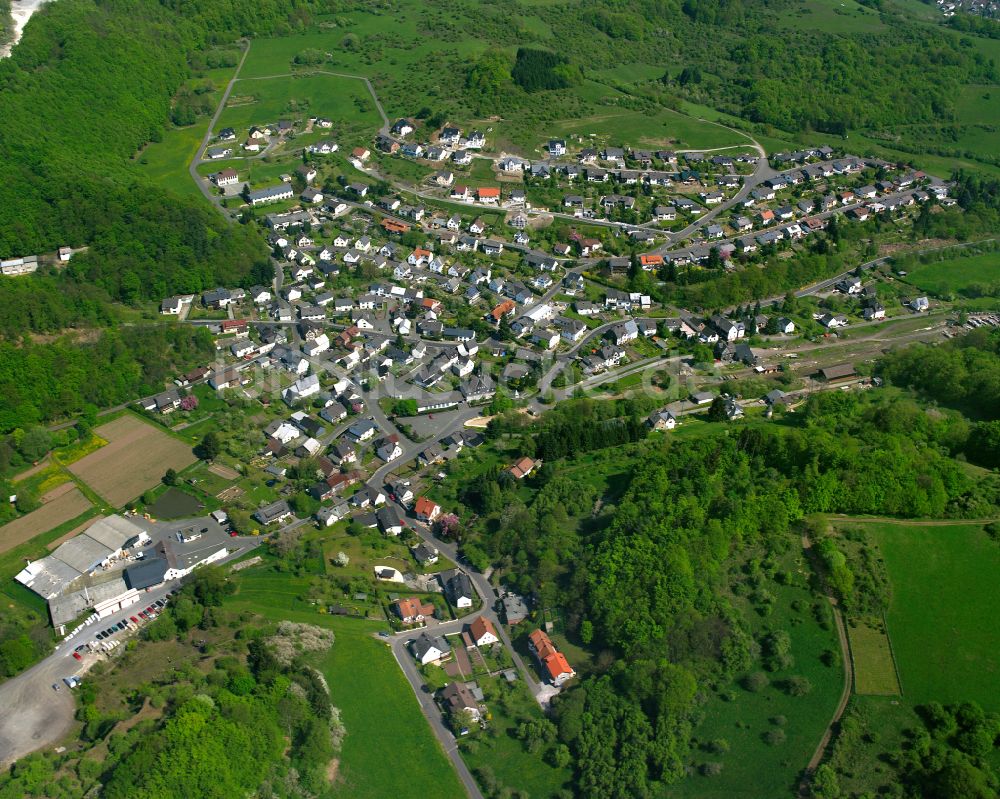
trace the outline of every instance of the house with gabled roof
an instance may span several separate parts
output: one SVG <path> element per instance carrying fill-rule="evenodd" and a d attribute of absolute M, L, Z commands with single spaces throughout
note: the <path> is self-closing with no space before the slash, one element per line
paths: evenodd
<path fill-rule="evenodd" d="M 569 664 L 564 655 L 556 648 L 547 634 L 540 628 L 529 633 L 529 648 L 535 656 L 546 680 L 557 686 L 561 686 L 576 674 Z"/>
<path fill-rule="evenodd" d="M 414 513 L 419 520 L 428 523 L 433 523 L 441 514 L 441 507 L 437 504 L 425 496 L 417 497 L 414 507 Z"/>
<path fill-rule="evenodd" d="M 425 631 L 420 634 L 411 644 L 411 650 L 416 660 L 423 665 L 436 664 L 451 658 L 451 647 L 443 636 L 435 636 Z"/>

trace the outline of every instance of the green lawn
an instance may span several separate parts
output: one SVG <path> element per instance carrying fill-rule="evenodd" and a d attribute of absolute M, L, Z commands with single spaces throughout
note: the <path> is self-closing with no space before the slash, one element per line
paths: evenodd
<path fill-rule="evenodd" d="M 878 543 L 887 568 L 892 589 L 892 598 L 887 617 L 889 635 L 897 662 L 904 698 L 915 704 L 935 700 L 943 703 L 975 700 L 988 710 L 1000 710 L 1000 665 L 995 654 L 1000 650 L 1000 626 L 995 622 L 1000 614 L 1000 594 L 996 589 L 996 579 L 1000 571 L 1000 548 L 976 525 L 924 527 L 887 522 L 866 525 Z"/>
<path fill-rule="evenodd" d="M 927 264 L 920 264 L 909 270 L 907 281 L 926 291 L 936 295 L 946 295 L 963 291 L 976 284 L 993 285 L 1000 283 L 1000 251 L 967 257 L 958 257 Z"/>
<path fill-rule="evenodd" d="M 322 615 L 297 597 L 306 590 L 306 579 L 251 568 L 239 575 L 239 591 L 228 604 L 249 609 L 271 619 L 284 619 L 321 625 L 335 630 L 336 643 L 319 664 L 329 684 L 333 704 L 340 709 L 346 732 L 340 756 L 339 777 L 335 795 L 347 799 L 426 799 L 433 796 L 448 799 L 465 796 L 459 780 L 423 716 L 410 687 L 388 647 L 371 636 L 374 631 L 387 629 L 386 624 Z"/>
<path fill-rule="evenodd" d="M 148 145 L 140 154 L 135 162 L 135 170 L 151 181 L 178 194 L 191 197 L 202 197 L 201 193 L 188 171 L 188 166 L 197 153 L 208 119 L 184 128 L 169 128 L 163 133 L 161 141 Z"/>

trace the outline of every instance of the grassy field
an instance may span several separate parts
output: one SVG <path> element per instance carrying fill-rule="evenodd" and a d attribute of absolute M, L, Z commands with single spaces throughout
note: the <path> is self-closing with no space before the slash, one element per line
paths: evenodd
<path fill-rule="evenodd" d="M 197 154 L 207 120 L 197 124 L 183 128 L 171 128 L 164 132 L 161 141 L 148 145 L 135 162 L 135 170 L 149 180 L 182 196 L 201 197 L 201 193 L 188 171 L 188 165 Z"/>
<path fill-rule="evenodd" d="M 73 474 L 117 508 L 138 496 L 145 490 L 158 484 L 168 467 L 180 470 L 194 462 L 195 458 L 190 447 L 135 416 L 129 414 L 97 428 L 95 432 L 110 443 L 97 451 L 81 459 L 69 467 Z"/>
<path fill-rule="evenodd" d="M 321 30 L 315 28 L 305 34 L 255 41 L 233 95 L 261 94 L 257 103 L 227 110 L 221 123 L 238 127 L 294 113 L 288 106 L 289 96 L 298 99 L 309 93 L 298 88 L 293 93 L 283 90 L 275 97 L 266 97 L 253 79 L 288 74 L 296 54 L 307 49 L 320 49 L 330 55 L 322 69 L 371 77 L 389 116 L 415 113 L 420 107 L 440 105 L 442 93 L 454 90 L 451 86 L 438 85 L 428 67 L 440 54 L 440 45 L 419 32 L 427 24 L 426 11 L 414 3 L 402 2 L 393 8 L 392 27 L 394 36 L 387 41 L 384 36 L 385 20 L 380 12 L 339 14 L 336 26 Z M 463 125 L 484 127 L 499 150 L 514 147 L 530 153 L 549 137 L 592 133 L 610 140 L 636 145 L 682 144 L 693 147 L 710 148 L 743 143 L 746 138 L 707 122 L 665 109 L 654 115 L 615 106 L 623 95 L 604 81 L 620 85 L 663 74 L 660 66 L 636 64 L 604 72 L 572 90 L 591 112 L 548 122 L 518 113 L 509 119 L 451 120 Z M 448 41 L 448 54 L 466 63 L 490 44 L 466 35 Z M 378 46 L 363 56 L 339 46 L 348 34 L 379 39 Z M 531 18 L 524 30 L 544 38 L 549 28 L 541 19 Z M 309 106 L 312 112 L 333 116 L 337 110 L 322 109 L 318 97 Z M 252 108 L 257 107 L 261 116 L 253 119 Z"/>
<path fill-rule="evenodd" d="M 577 135 L 597 140 L 639 146 L 682 146 L 700 148 L 712 148 L 738 145 L 747 141 L 745 136 L 714 124 L 666 109 L 652 115 L 643 112 L 620 109 L 608 109 L 587 117 L 554 121 L 547 129 L 550 135 L 563 137 Z M 514 135 L 513 140 L 523 144 L 524 135 Z"/>
<path fill-rule="evenodd" d="M 909 270 L 907 281 L 926 291 L 939 296 L 960 292 L 976 284 L 1000 284 L 1000 251 L 973 256 L 953 258 L 932 263 L 918 265 Z"/>
<path fill-rule="evenodd" d="M 161 141 L 150 143 L 140 152 L 133 163 L 136 172 L 152 182 L 183 196 L 201 198 L 202 194 L 188 173 L 188 166 L 197 154 L 210 117 L 200 117 L 193 125 L 182 127 L 169 126 L 163 133 Z M 210 94 L 214 107 L 221 100 L 223 89 L 236 70 L 229 68 L 208 70 L 203 79 L 193 79 L 189 84 L 208 84 L 215 88 Z"/>
<path fill-rule="evenodd" d="M 338 122 L 370 127 L 374 131 L 382 123 L 363 81 L 329 75 L 304 75 L 255 80 L 241 79 L 237 81 L 217 124 L 217 128 L 232 127 L 239 131 L 247 130 L 251 125 L 272 123 L 281 118 L 303 120 L 313 115 L 328 117 Z"/>
<path fill-rule="evenodd" d="M 464 795 L 459 781 L 423 717 L 409 685 L 387 647 L 372 637 L 371 632 L 387 629 L 386 624 L 322 615 L 297 597 L 306 590 L 306 580 L 253 568 L 240 573 L 238 593 L 229 602 L 232 606 L 246 608 L 271 619 L 286 619 L 325 626 L 335 630 L 336 643 L 320 664 L 347 732 L 341 751 L 337 795 L 348 799 L 424 799 L 431 796 L 447 799 Z M 406 753 L 403 758 L 392 754 L 397 748 Z"/>
<path fill-rule="evenodd" d="M 826 33 L 869 33 L 876 32 L 884 28 L 877 11 L 867 8 L 852 0 L 808 0 L 794 13 L 783 17 L 788 28 L 803 30 L 816 30 Z"/>
<path fill-rule="evenodd" d="M 791 639 L 794 666 L 786 671 L 769 672 L 770 685 L 754 693 L 738 687 L 729 697 L 713 694 L 704 707 L 705 720 L 694 730 L 699 743 L 722 739 L 729 743 L 729 753 L 717 754 L 696 750 L 695 763 L 722 762 L 722 774 L 712 777 L 692 776 L 671 788 L 669 796 L 687 799 L 756 799 L 791 795 L 800 770 L 810 757 L 832 715 L 841 691 L 842 673 L 838 657 L 829 667 L 820 660 L 825 651 L 839 651 L 827 603 L 817 599 L 805 588 L 768 583 L 767 590 L 775 596 L 773 611 L 763 622 L 748 606 L 744 611 L 745 618 L 769 629 L 787 630 Z M 813 685 L 810 694 L 799 697 L 790 696 L 777 687 L 782 680 L 793 674 L 804 676 Z M 765 734 L 781 728 L 787 738 L 782 742 L 771 746 L 764 739 Z M 800 572 L 804 567 L 797 554 L 789 555 L 782 568 Z M 826 620 L 822 625 L 817 621 L 816 613 Z M 747 600 L 736 598 L 738 604 L 745 605 Z"/>
<path fill-rule="evenodd" d="M 863 621 L 848 626 L 851 651 L 855 670 L 855 691 L 861 695 L 876 695 L 891 696 L 900 694 L 900 690 L 890 643 L 885 631 L 878 629 Z"/>
<path fill-rule="evenodd" d="M 996 576 L 1000 571 L 1000 547 L 988 539 L 981 527 L 974 525 L 932 526 L 924 527 L 886 522 L 867 525 L 882 551 L 892 587 L 892 600 L 887 614 L 888 630 L 897 661 L 904 698 L 915 704 L 935 700 L 943 703 L 967 700 L 978 701 L 986 710 L 1000 710 L 1000 666 L 995 653 L 1000 650 L 1000 628 L 995 621 L 1000 613 L 1000 595 L 996 590 Z"/>

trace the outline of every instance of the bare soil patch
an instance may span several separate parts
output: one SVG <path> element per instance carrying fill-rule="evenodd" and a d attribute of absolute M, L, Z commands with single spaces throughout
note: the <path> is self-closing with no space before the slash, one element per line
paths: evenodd
<path fill-rule="evenodd" d="M 71 481 L 57 487 L 44 496 L 42 506 L 34 511 L 10 522 L 0 528 L 0 553 L 6 552 L 82 514 L 91 507 L 91 503 Z"/>
<path fill-rule="evenodd" d="M 115 507 L 121 507 L 158 483 L 168 468 L 179 470 L 193 463 L 196 459 L 189 445 L 174 438 L 132 415 L 125 415 L 96 429 L 95 433 L 109 442 L 106 446 L 71 465 L 70 470 Z"/>
<path fill-rule="evenodd" d="M 238 479 L 240 475 L 236 470 L 222 464 L 214 463 L 208 467 L 208 471 L 225 479 L 232 480 Z"/>

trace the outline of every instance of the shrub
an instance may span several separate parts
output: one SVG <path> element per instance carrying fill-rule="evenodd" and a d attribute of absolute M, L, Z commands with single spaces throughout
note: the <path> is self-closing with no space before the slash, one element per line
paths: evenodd
<path fill-rule="evenodd" d="M 753 672 L 745 677 L 742 682 L 743 687 L 747 690 L 754 693 L 761 691 L 769 685 L 769 678 L 762 672 Z"/>

